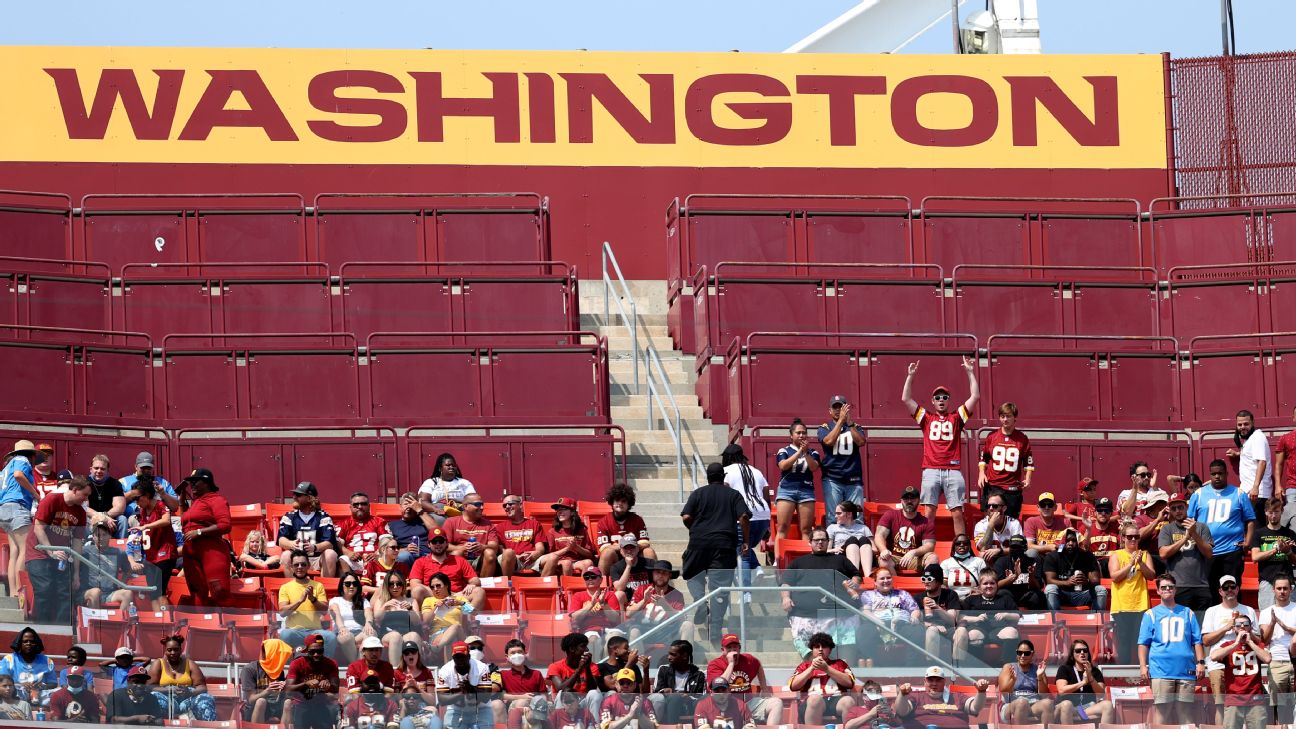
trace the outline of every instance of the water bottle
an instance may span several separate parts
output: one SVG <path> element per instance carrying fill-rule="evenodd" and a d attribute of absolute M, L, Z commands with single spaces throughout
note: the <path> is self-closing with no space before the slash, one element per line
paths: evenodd
<path fill-rule="evenodd" d="M 66 562 L 61 556 L 57 562 L 57 567 L 58 571 L 62 572 L 66 570 Z"/>
<path fill-rule="evenodd" d="M 133 599 L 127 604 L 127 613 L 129 618 L 131 622 L 136 622 L 138 614 L 138 610 L 136 605 Z"/>
<path fill-rule="evenodd" d="M 46 715 L 44 709 L 37 709 L 33 714 L 35 722 L 44 722 Z"/>
<path fill-rule="evenodd" d="M 143 560 L 142 537 L 142 530 L 139 528 L 133 528 L 128 531 L 127 544 L 127 550 L 128 558 L 138 562 Z"/>

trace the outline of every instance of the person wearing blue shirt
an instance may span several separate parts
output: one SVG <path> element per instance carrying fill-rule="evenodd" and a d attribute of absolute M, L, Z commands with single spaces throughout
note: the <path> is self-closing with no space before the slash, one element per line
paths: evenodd
<path fill-rule="evenodd" d="M 119 480 L 125 494 L 127 504 L 123 515 L 128 519 L 139 514 L 139 508 L 135 501 L 139 497 L 134 487 L 141 478 L 151 478 L 157 492 L 169 509 L 174 513 L 178 513 L 179 509 L 178 495 L 173 486 L 168 480 L 155 473 L 154 458 L 150 452 L 144 451 L 137 455 L 135 472 Z M 117 534 L 118 538 L 123 538 L 126 534 Z"/>
<path fill-rule="evenodd" d="M 851 421 L 851 407 L 844 395 L 835 395 L 830 402 L 830 420 L 818 428 L 817 435 L 824 451 L 821 469 L 826 514 L 830 516 L 835 513 L 837 505 L 844 501 L 860 504 L 864 503 L 863 496 L 861 451 L 865 441 L 863 429 Z"/>
<path fill-rule="evenodd" d="M 1157 588 L 1161 603 L 1144 613 L 1140 628 L 1138 643 L 1140 674 L 1143 681 L 1150 681 L 1159 724 L 1186 724 L 1192 722 L 1195 686 L 1205 675 L 1205 656 L 1200 625 L 1194 613 L 1188 607 L 1175 604 L 1176 580 L 1169 574 L 1157 577 Z"/>
<path fill-rule="evenodd" d="M 57 678 L 58 674 L 52 661 L 44 652 L 43 640 L 34 629 L 26 627 L 13 640 L 10 647 L 13 652 L 0 657 L 0 674 L 10 676 L 18 688 L 19 694 L 33 706 L 41 705 L 43 697 L 49 691 L 57 688 Z"/>
<path fill-rule="evenodd" d="M 1250 498 L 1236 486 L 1227 483 L 1227 464 L 1218 458 L 1209 464 L 1210 484 L 1194 492 L 1188 502 L 1187 516 L 1208 527 L 1214 544 L 1209 569 L 1208 585 L 1218 585 L 1220 577 L 1226 574 L 1232 575 L 1240 584 L 1248 546 L 1252 539 L 1256 517 Z M 1212 605 L 1221 602 L 1217 591 L 1212 590 Z"/>
<path fill-rule="evenodd" d="M 776 458 L 781 474 L 776 494 L 777 526 L 778 539 L 787 539 L 794 510 L 796 514 L 803 538 L 813 525 L 816 499 L 814 488 L 814 473 L 820 470 L 820 454 L 812 449 L 805 424 L 799 418 L 793 420 L 789 429 L 791 444 L 778 451 Z"/>
<path fill-rule="evenodd" d="M 0 527 L 5 533 L 9 548 L 7 575 L 9 595 L 19 595 L 21 586 L 20 573 L 26 562 L 26 550 L 27 538 L 32 522 L 32 506 L 37 495 L 34 466 L 43 463 L 48 456 L 36 449 L 35 444 L 28 440 L 18 440 L 14 446 L 14 450 L 5 455 L 3 468 L 0 472 Z"/>

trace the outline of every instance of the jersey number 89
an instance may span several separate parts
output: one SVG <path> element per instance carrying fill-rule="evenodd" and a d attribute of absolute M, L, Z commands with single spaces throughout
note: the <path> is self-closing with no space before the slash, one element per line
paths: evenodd
<path fill-rule="evenodd" d="M 930 424 L 928 430 L 928 439 L 934 441 L 952 441 L 954 436 L 954 425 L 952 421 L 947 421 L 933 420 Z"/>

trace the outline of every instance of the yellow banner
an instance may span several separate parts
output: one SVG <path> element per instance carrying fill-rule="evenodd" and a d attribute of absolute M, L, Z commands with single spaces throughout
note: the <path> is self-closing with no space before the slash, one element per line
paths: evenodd
<path fill-rule="evenodd" d="M 443 51 L 385 51 L 64 47 L 2 47 L 0 80 L 6 113 L 0 117 L 0 161 L 397 164 L 851 168 L 1164 168 L 1167 164 L 1163 71 L 1160 56 L 946 56 Z"/>

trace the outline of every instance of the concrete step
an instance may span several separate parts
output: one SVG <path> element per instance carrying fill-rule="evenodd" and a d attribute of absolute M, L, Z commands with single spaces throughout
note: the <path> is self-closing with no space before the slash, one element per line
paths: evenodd
<path fill-rule="evenodd" d="M 692 383 L 692 379 L 686 380 L 682 378 L 695 376 L 692 358 L 663 358 L 661 369 L 672 382 L 686 382 Z M 610 357 L 608 364 L 608 371 L 612 381 L 618 381 L 616 376 L 621 375 L 628 377 L 634 372 L 634 363 L 628 354 L 624 357 Z M 645 363 L 641 361 L 639 369 L 641 379 L 646 376 L 646 370 Z"/>
<path fill-rule="evenodd" d="M 647 338 L 669 338 L 669 331 L 665 321 L 658 323 L 648 323 L 641 315 L 636 331 L 642 343 Z M 631 328 L 627 325 L 618 322 L 612 326 L 600 325 L 594 331 L 609 338 L 615 337 L 619 338 L 623 337 L 628 339 L 631 335 Z"/>
<path fill-rule="evenodd" d="M 693 443 L 700 447 L 719 443 L 723 438 L 716 432 L 714 428 L 707 425 L 701 425 L 692 420 L 683 422 L 685 444 Z M 673 438 L 668 431 L 660 429 L 648 430 L 644 428 L 635 428 L 622 426 L 626 431 L 627 439 L 636 442 L 650 444 L 657 444 L 673 442 Z"/>
<path fill-rule="evenodd" d="M 664 330 L 658 335 L 648 335 L 641 331 L 638 337 L 638 346 L 641 350 L 649 344 L 655 347 L 659 353 L 674 351 L 674 343 L 666 334 Z M 608 347 L 611 352 L 634 351 L 634 341 L 630 336 L 629 331 L 607 334 Z"/>
<path fill-rule="evenodd" d="M 615 404 L 630 404 L 628 403 L 617 403 L 617 398 L 633 396 L 634 385 L 631 376 L 627 374 L 622 381 L 614 377 L 609 377 L 609 390 Z M 695 388 L 691 383 L 675 380 L 678 378 L 672 377 L 670 391 L 677 399 L 684 398 L 693 398 L 690 404 L 696 404 Z M 647 386 L 643 381 L 643 377 L 641 372 L 639 392 L 639 397 L 647 397 L 641 393 L 647 392 Z"/>
<path fill-rule="evenodd" d="M 648 407 L 641 405 L 612 405 L 611 410 L 611 416 L 614 422 L 628 428 L 628 421 L 638 420 L 644 422 L 649 416 Z M 679 411 L 682 418 L 691 421 L 706 422 L 701 406 L 695 404 L 691 405 L 679 404 Z M 660 410 L 654 406 L 652 415 L 660 421 Z"/>
<path fill-rule="evenodd" d="M 649 397 L 646 386 L 641 386 L 639 394 L 633 394 L 613 395 L 611 406 L 647 406 Z M 675 403 L 682 408 L 686 406 L 701 407 L 692 387 L 680 382 L 678 386 L 672 379 L 672 390 L 681 385 L 687 388 L 687 392 L 681 394 L 673 392 Z M 669 399 L 661 398 L 666 400 L 666 405 L 670 405 Z M 654 407 L 658 397 L 654 397 Z"/>
<path fill-rule="evenodd" d="M 673 497 L 678 491 L 678 482 L 673 476 L 669 478 L 632 478 L 630 482 L 637 492 L 637 502 L 642 503 L 646 502 L 650 503 L 661 502 Z"/>
<path fill-rule="evenodd" d="M 672 463 L 677 456 L 675 444 L 662 442 L 654 443 L 636 442 L 628 438 L 626 449 L 628 462 L 638 462 L 642 463 L 648 460 L 668 460 Z M 704 444 L 700 444 L 696 449 L 704 464 L 710 459 L 718 458 L 718 451 L 714 446 L 708 447 Z M 692 449 L 687 441 L 685 441 L 682 456 L 686 461 L 691 460 Z"/>
<path fill-rule="evenodd" d="M 612 304 L 608 321 L 604 320 L 602 298 L 592 301 L 583 301 L 579 304 L 581 328 L 585 330 L 598 329 L 605 329 L 610 330 L 628 327 L 627 323 L 621 318 L 615 306 Z M 663 334 L 668 326 L 668 318 L 666 314 L 647 314 L 640 312 L 638 316 L 639 325 L 651 327 L 662 327 Z"/>

